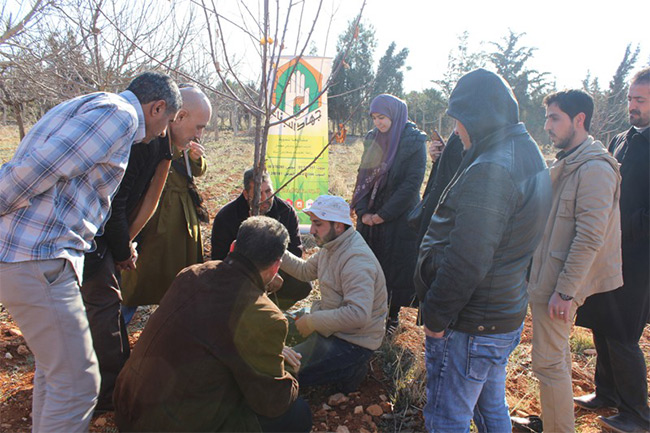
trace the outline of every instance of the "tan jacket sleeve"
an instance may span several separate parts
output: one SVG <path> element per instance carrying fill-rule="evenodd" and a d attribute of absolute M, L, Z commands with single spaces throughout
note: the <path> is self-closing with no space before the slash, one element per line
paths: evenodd
<path fill-rule="evenodd" d="M 320 254 L 320 250 L 306 260 L 304 260 L 296 256 L 287 250 L 282 257 L 281 269 L 297 279 L 303 281 L 312 281 L 318 279 L 318 258 Z"/>

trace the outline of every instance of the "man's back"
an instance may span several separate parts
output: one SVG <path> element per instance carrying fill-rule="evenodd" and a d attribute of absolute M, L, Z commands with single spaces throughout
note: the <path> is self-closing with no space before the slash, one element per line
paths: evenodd
<path fill-rule="evenodd" d="M 161 302 L 159 309 L 153 314 L 118 379 L 115 392 L 116 418 L 120 429 L 183 431 L 247 431 L 259 429 L 255 415 L 280 416 L 297 396 L 297 381 L 284 370 L 280 355 L 287 330 L 286 320 L 281 313 L 263 293 L 263 284 L 253 265 L 240 255 L 232 254 L 223 262 L 212 262 L 187 268 L 181 272 Z"/>

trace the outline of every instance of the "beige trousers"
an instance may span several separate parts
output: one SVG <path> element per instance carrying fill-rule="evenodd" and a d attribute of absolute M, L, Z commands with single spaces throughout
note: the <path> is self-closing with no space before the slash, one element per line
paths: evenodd
<path fill-rule="evenodd" d="M 542 412 L 541 416 L 545 433 L 575 433 L 575 425 L 571 374 L 571 354 L 569 339 L 578 305 L 573 302 L 570 314 L 570 320 L 566 322 L 558 319 L 551 319 L 548 312 L 548 303 L 530 303 L 533 321 L 532 357 L 533 371 L 539 382 Z"/>

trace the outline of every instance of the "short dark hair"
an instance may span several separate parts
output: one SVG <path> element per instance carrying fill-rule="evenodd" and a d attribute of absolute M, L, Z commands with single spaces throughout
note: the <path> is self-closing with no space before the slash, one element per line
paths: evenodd
<path fill-rule="evenodd" d="M 149 71 L 141 74 L 132 80 L 127 89 L 136 95 L 139 102 L 143 105 L 155 101 L 164 100 L 166 104 L 166 113 L 176 113 L 182 106 L 182 97 L 178 87 L 172 78 L 165 74 L 153 71 Z"/>
<path fill-rule="evenodd" d="M 249 168 L 244 172 L 243 183 L 244 190 L 248 190 L 252 181 L 254 181 L 254 168 Z M 268 172 L 264 172 L 262 175 L 262 182 L 269 182 L 270 180 L 270 176 Z"/>
<path fill-rule="evenodd" d="M 282 257 L 289 243 L 289 235 L 287 230 L 281 223 L 274 219 L 264 216 L 254 216 L 248 218 L 240 225 L 237 236 L 234 251 L 242 255 L 252 262 L 259 270 L 265 270 L 275 262 Z"/>
<path fill-rule="evenodd" d="M 554 103 L 565 113 L 572 119 L 579 113 L 585 113 L 584 129 L 588 132 L 590 127 L 590 123 L 593 115 L 594 107 L 593 98 L 587 93 L 582 90 L 574 89 L 569 90 L 564 90 L 549 94 L 544 98 L 543 103 L 547 107 Z"/>
<path fill-rule="evenodd" d="M 631 85 L 644 84 L 650 84 L 650 67 L 646 67 L 636 72 L 631 81 Z"/>

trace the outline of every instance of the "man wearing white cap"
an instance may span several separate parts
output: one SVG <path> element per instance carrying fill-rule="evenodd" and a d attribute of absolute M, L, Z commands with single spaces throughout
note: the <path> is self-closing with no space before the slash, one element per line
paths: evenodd
<path fill-rule="evenodd" d="M 295 368 L 300 369 L 298 379 L 301 386 L 317 385 L 331 383 L 339 386 L 343 392 L 352 392 L 357 388 L 367 373 L 368 362 L 373 351 L 380 347 L 384 335 L 387 310 L 387 295 L 385 277 L 378 261 L 363 238 L 352 226 L 349 206 L 342 197 L 323 195 L 304 211 L 311 219 L 311 232 L 320 250 L 307 260 L 303 260 L 286 251 L 280 268 L 301 281 L 319 280 L 321 299 L 313 302 L 310 313 L 297 318 L 295 322 L 298 332 L 307 339 L 292 349 L 286 348 L 284 354 L 287 362 Z"/>

